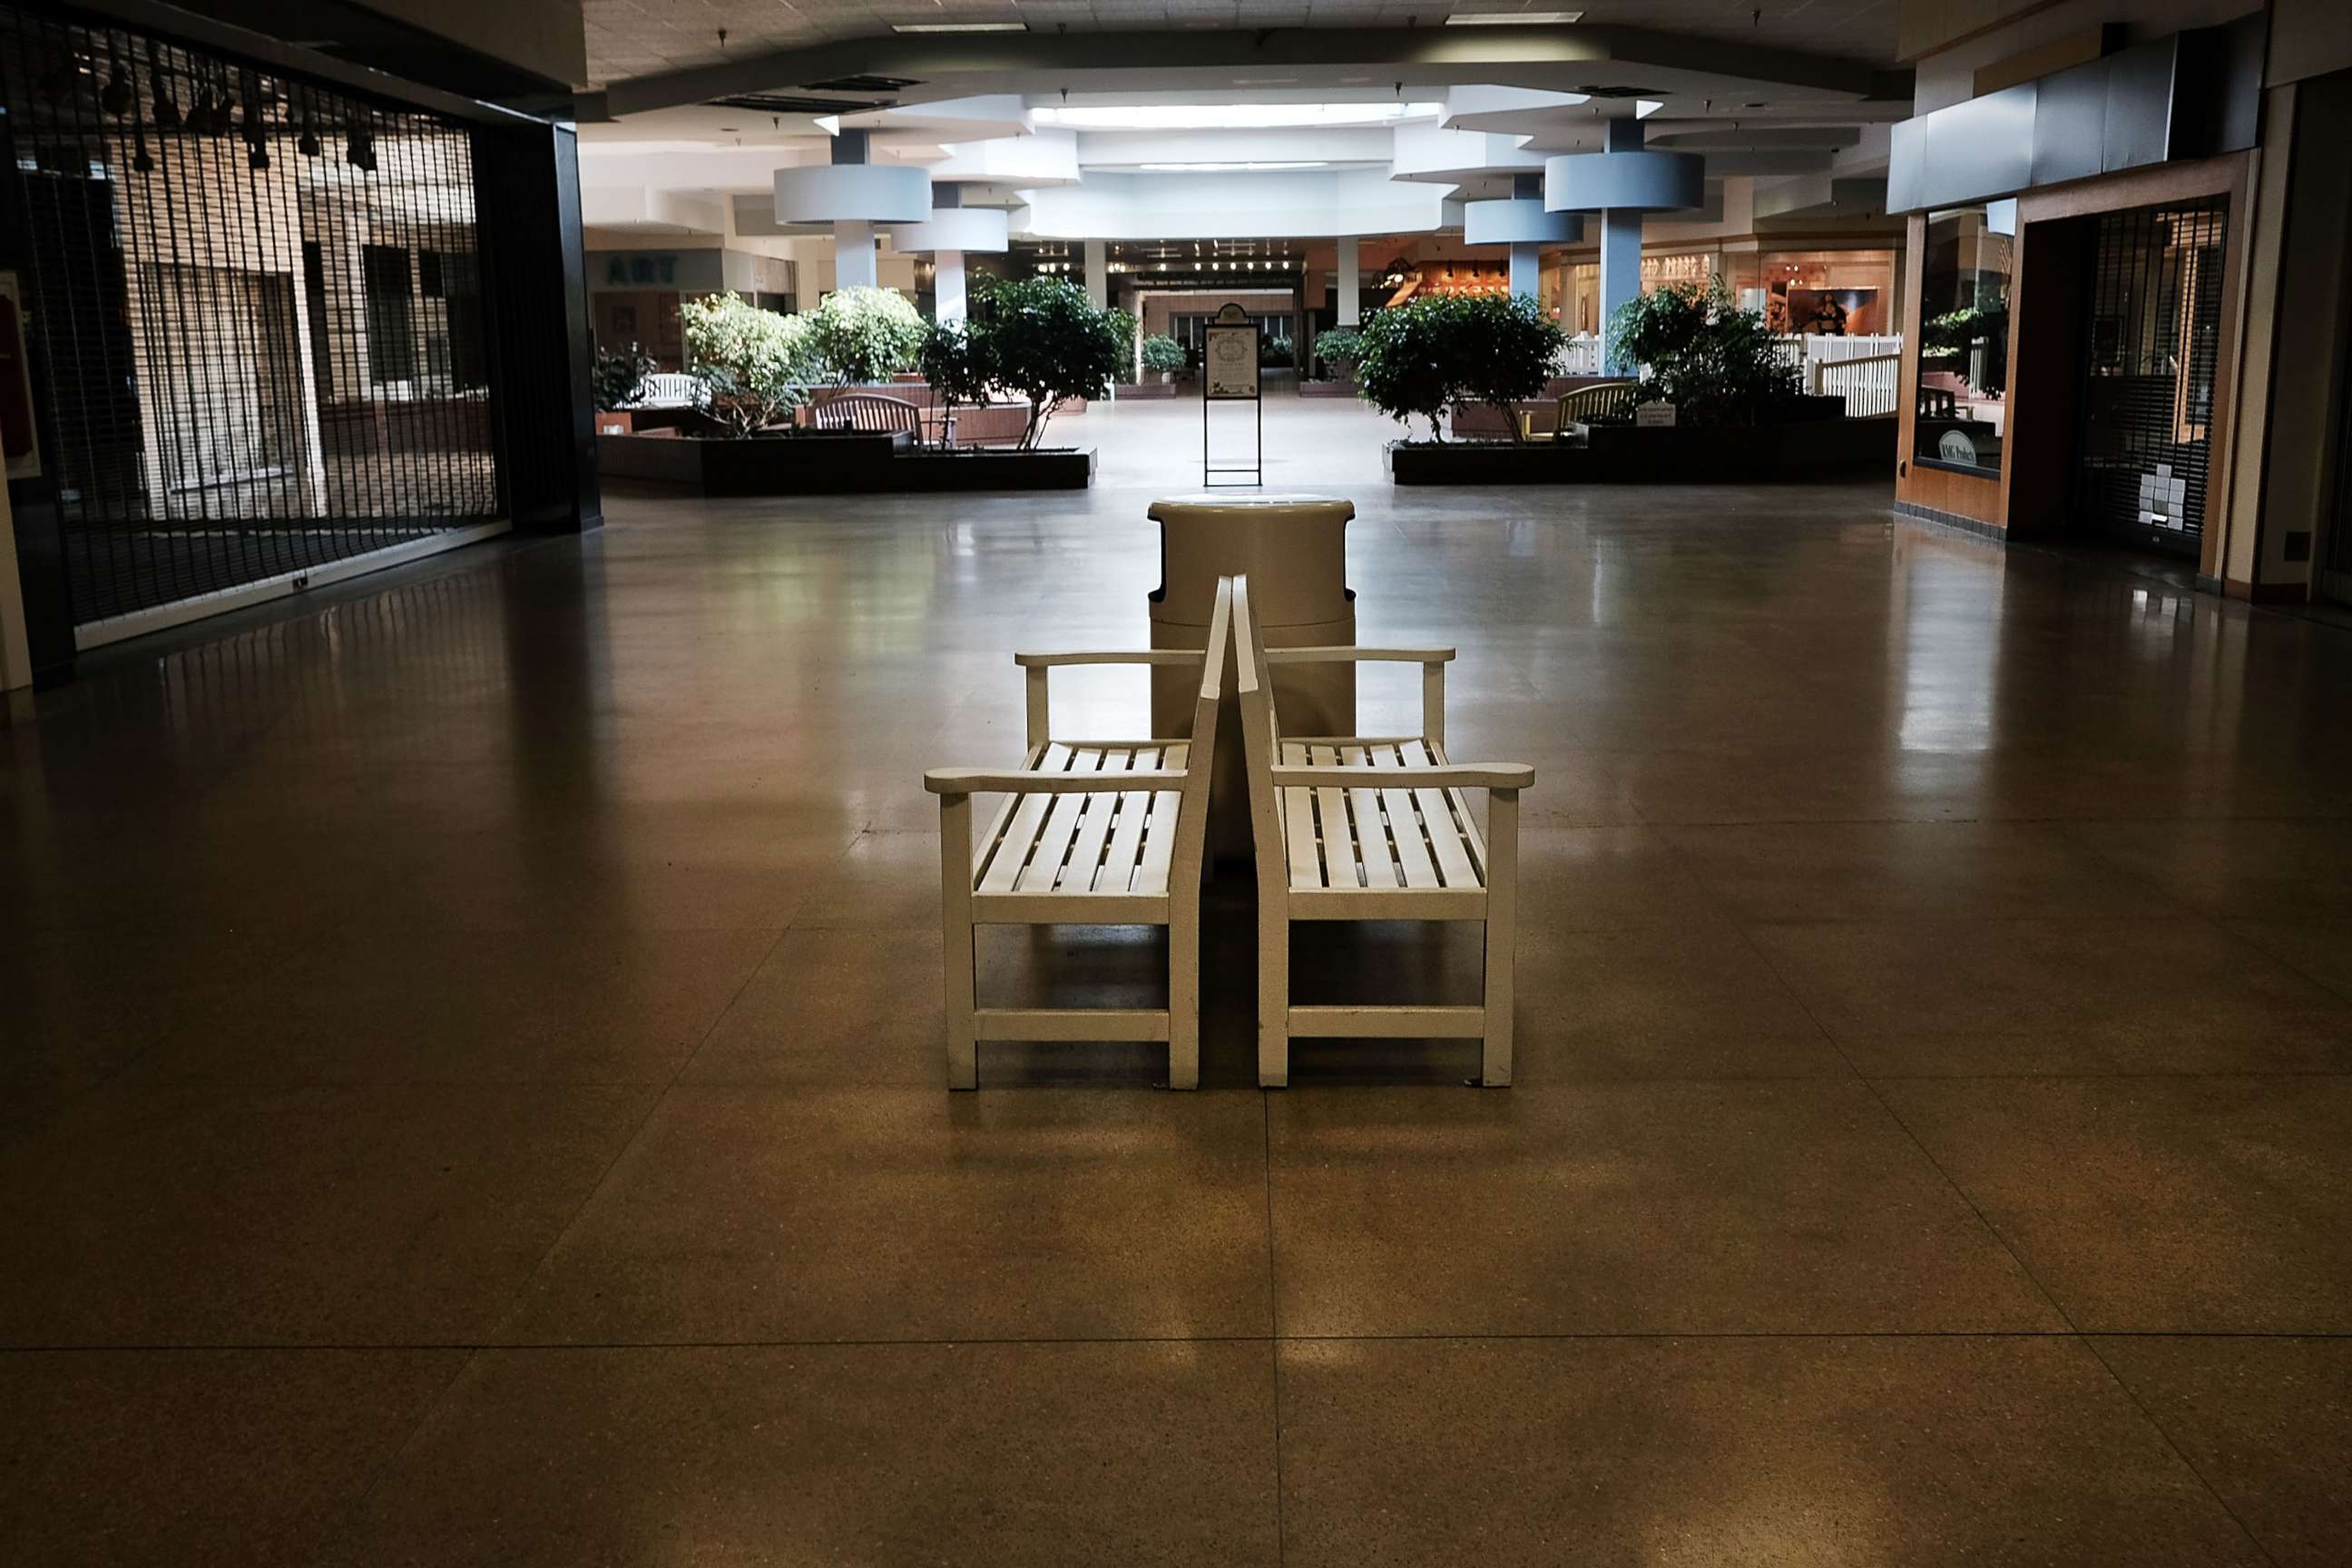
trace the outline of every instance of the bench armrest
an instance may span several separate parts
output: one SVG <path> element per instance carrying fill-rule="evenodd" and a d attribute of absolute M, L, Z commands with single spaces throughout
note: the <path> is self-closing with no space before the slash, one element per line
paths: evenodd
<path fill-rule="evenodd" d="M 1048 742 L 1050 736 L 1048 671 L 1055 668 L 1079 666 L 1129 666 L 1200 667 L 1205 658 L 1204 651 L 1186 649 L 1129 649 L 1125 650 L 1028 651 L 1015 652 L 1013 661 L 1026 672 L 1025 742 L 1033 748 Z"/>
<path fill-rule="evenodd" d="M 1344 646 L 1313 646 L 1284 648 L 1269 647 L 1264 651 L 1269 665 L 1325 662 L 1400 662 L 1430 664 L 1450 662 L 1457 657 L 1454 647 L 1361 647 Z"/>
<path fill-rule="evenodd" d="M 1456 657 L 1453 647 L 1360 647 L 1341 646 L 1317 646 L 1264 650 L 1268 666 L 1327 663 L 1402 662 L 1421 664 L 1423 671 L 1423 737 L 1441 748 L 1444 742 L 1444 666 Z"/>
<path fill-rule="evenodd" d="M 1469 763 L 1433 766 L 1388 768 L 1277 765 L 1271 771 L 1276 787 L 1402 788 L 1480 788 L 1515 791 L 1533 785 L 1534 769 L 1529 763 Z"/>
<path fill-rule="evenodd" d="M 929 770 L 924 776 L 925 790 L 942 796 L 1003 793 L 1054 795 L 1181 790 L 1188 777 L 1186 771 L 1164 769 L 1085 773 L 1043 773 L 950 767 Z"/>
<path fill-rule="evenodd" d="M 1139 664 L 1178 666 L 1201 663 L 1206 655 L 1200 649 L 1129 649 L 1125 650 L 1021 651 L 1013 655 L 1015 664 L 1025 668 L 1042 668 L 1069 666 Z"/>

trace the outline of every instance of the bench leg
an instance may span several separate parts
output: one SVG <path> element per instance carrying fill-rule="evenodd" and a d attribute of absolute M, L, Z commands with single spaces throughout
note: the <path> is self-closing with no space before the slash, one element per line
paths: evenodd
<path fill-rule="evenodd" d="M 1289 920 L 1286 909 L 1279 899 L 1261 892 L 1259 910 L 1258 975 L 1258 1079 L 1262 1088 L 1286 1088 L 1288 1079 L 1288 1005 Z"/>
<path fill-rule="evenodd" d="M 1171 913 L 1169 931 L 1169 1087 L 1172 1089 L 1196 1089 L 1199 1084 L 1200 910 L 1196 900 L 1187 907 L 1180 897 Z"/>
<path fill-rule="evenodd" d="M 971 900 L 971 796 L 942 795 L 940 837 L 943 907 L 943 952 L 947 1082 L 950 1090 L 977 1088 L 977 1043 L 975 1026 L 975 953 Z"/>
<path fill-rule="evenodd" d="M 1512 1082 L 1516 885 L 1518 802 L 1517 790 L 1496 790 L 1490 792 L 1487 842 L 1488 862 L 1487 915 L 1485 926 L 1484 1035 L 1480 1082 L 1488 1087 L 1507 1087 Z"/>

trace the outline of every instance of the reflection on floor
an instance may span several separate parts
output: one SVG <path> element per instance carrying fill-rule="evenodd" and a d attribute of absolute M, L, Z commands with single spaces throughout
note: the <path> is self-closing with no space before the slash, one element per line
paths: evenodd
<path fill-rule="evenodd" d="M 1013 757 L 1023 722 L 1013 646 L 1140 643 L 1157 554 L 1142 506 L 1183 458 L 1184 408 L 1092 413 L 1069 431 L 1141 430 L 1091 495 L 718 504 L 616 495 L 602 537 L 440 562 L 394 586 L 92 675 L 1 736 L 0 1506 L 10 1563 L 2340 1563 L 2352 1545 L 2352 635 L 1890 520 L 1884 489 L 1391 492 L 1370 455 L 1283 427 L 1300 482 L 1349 484 L 1362 636 L 1456 643 L 1454 753 L 1528 760 L 1517 1089 L 1464 1089 L 1467 1047 L 1316 1047 L 1284 1095 L 1252 1089 L 1247 880 L 1213 887 L 1202 1092 L 1158 1092 L 1143 1050 L 984 1047 L 981 1095 L 940 1091 L 935 842 L 922 766 Z M 1297 958 L 1302 1000 L 1466 984 L 1475 953 L 1410 928 L 1317 932 Z M 1154 939 L 1115 931 L 991 941 L 983 985 L 1082 1001 L 1149 994 Z M 1073 679 L 1066 715 L 1098 730 L 1143 710 L 1139 676 Z M 1363 719 L 1412 711 L 1403 674 L 1366 679 Z"/>

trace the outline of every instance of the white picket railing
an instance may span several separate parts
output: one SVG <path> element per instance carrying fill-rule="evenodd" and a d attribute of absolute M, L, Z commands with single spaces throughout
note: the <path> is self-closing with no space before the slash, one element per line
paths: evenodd
<path fill-rule="evenodd" d="M 1849 417 L 1886 416 L 1895 413 L 1903 339 L 1900 334 L 1849 335 L 1790 334 L 1779 337 L 1777 348 L 1810 392 L 1846 395 Z M 1593 333 L 1570 337 L 1555 361 L 1555 374 L 1566 377 L 1606 374 L 1604 340 Z"/>
<path fill-rule="evenodd" d="M 1811 366 L 1810 390 L 1816 395 L 1834 395 L 1845 397 L 1845 416 L 1850 418 L 1895 416 L 1898 410 L 1898 392 L 1902 354 L 1897 352 L 1815 361 Z"/>

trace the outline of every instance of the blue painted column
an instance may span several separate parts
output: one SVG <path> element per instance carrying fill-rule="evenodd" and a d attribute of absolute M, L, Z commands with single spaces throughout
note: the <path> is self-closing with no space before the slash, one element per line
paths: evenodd
<path fill-rule="evenodd" d="M 1646 151 L 1641 121 L 1626 117 L 1607 121 L 1603 152 L 1555 156 L 1546 160 L 1544 205 L 1550 211 L 1599 213 L 1601 219 L 1600 281 L 1602 330 L 1617 309 L 1640 296 L 1643 214 L 1687 209 L 1704 204 L 1705 165 L 1699 154 Z M 1612 374 L 1630 374 L 1633 367 L 1611 359 L 1608 367 Z"/>
<path fill-rule="evenodd" d="M 1643 243 L 1643 209 L 1636 207 L 1609 207 L 1601 212 L 1601 245 L 1599 272 L 1601 293 L 1601 325 L 1605 349 L 1610 325 L 1618 308 L 1642 295 L 1640 271 Z M 1635 118 L 1612 119 L 1607 123 L 1605 150 L 1608 153 L 1641 153 L 1645 145 L 1643 123 Z M 1612 375 L 1631 374 L 1637 368 L 1610 353 L 1604 368 Z"/>

